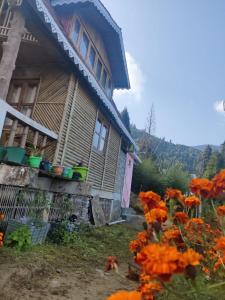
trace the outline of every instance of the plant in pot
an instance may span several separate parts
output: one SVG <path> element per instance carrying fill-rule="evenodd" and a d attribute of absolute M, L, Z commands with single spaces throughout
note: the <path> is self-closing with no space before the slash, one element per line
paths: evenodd
<path fill-rule="evenodd" d="M 40 169 L 44 171 L 51 172 L 52 168 L 52 163 L 51 163 L 45 158 L 41 161 L 40 165 Z"/>
<path fill-rule="evenodd" d="M 27 147 L 27 153 L 29 157 L 27 161 L 29 166 L 35 168 L 39 168 L 42 160 L 42 151 L 48 147 L 50 145 L 47 145 L 43 147 L 40 147 L 31 145 Z"/>
<path fill-rule="evenodd" d="M 21 164 L 23 163 L 26 151 L 24 148 L 13 146 L 8 146 L 4 149 L 6 149 L 6 151 L 3 158 L 4 162 L 6 162 L 14 164 Z"/>
<path fill-rule="evenodd" d="M 44 242 L 50 227 L 50 223 L 44 221 L 46 213 L 48 214 L 50 207 L 50 202 L 44 191 L 36 191 L 26 190 L 24 191 L 20 191 L 17 197 L 17 206 L 27 208 L 25 211 L 27 212 L 26 215 L 18 219 L 12 219 L 8 220 L 8 224 L 5 236 L 8 244 L 10 244 L 10 241 L 13 242 L 14 235 L 10 233 L 15 232 L 22 228 L 28 228 L 31 236 L 31 240 L 32 244 L 40 244 Z"/>
<path fill-rule="evenodd" d="M 73 173 L 73 178 L 81 182 L 82 182 L 86 181 L 88 170 L 88 168 L 84 166 L 82 161 L 80 162 L 79 162 L 77 166 L 73 167 L 74 175 Z"/>
<path fill-rule="evenodd" d="M 62 167 L 64 166 L 57 165 L 53 165 L 52 167 L 53 173 L 57 176 L 62 176 L 64 168 Z"/>

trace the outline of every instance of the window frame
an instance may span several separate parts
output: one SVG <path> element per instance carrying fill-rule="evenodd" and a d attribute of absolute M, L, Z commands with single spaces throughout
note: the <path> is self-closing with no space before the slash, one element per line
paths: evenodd
<path fill-rule="evenodd" d="M 101 154 L 105 154 L 107 146 L 108 140 L 109 129 L 109 125 L 100 117 L 98 115 L 98 117 L 95 123 L 95 127 L 92 142 L 92 149 L 97 152 Z M 95 131 L 97 130 L 97 124 L 100 123 L 100 130 L 99 132 Z M 96 136 L 98 137 L 97 146 L 94 143 L 94 141 Z M 102 150 L 101 147 L 101 142 L 103 139 L 104 143 Z M 106 129 L 105 136 L 103 136 L 103 130 Z"/>
<path fill-rule="evenodd" d="M 79 42 L 82 29 L 82 25 L 79 19 L 77 18 L 75 18 L 74 21 L 72 29 L 71 28 L 70 33 L 69 35 L 72 42 L 75 46 L 77 46 Z M 75 42 L 74 40 L 72 36 L 73 36 L 75 29 L 76 23 L 78 22 L 80 26 L 79 31 L 77 36 L 77 40 Z"/>
<path fill-rule="evenodd" d="M 79 50 L 81 55 L 83 59 L 87 62 L 87 58 L 88 56 L 89 50 L 91 43 L 90 39 L 86 31 L 82 29 L 81 32 L 81 37 L 79 41 Z M 81 49 L 82 41 L 84 36 L 86 36 L 88 43 L 86 51 L 86 53 L 84 56 Z"/>

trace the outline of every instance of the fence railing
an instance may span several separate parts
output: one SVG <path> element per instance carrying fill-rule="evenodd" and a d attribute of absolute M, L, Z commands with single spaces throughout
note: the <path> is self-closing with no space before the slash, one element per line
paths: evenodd
<path fill-rule="evenodd" d="M 20 147 L 25 148 L 29 132 L 30 130 L 34 133 L 33 137 L 33 141 L 32 143 L 35 148 L 38 143 L 38 139 L 40 135 L 43 137 L 41 147 L 45 148 L 48 139 L 55 141 L 58 139 L 58 135 L 54 132 L 43 126 L 29 117 L 23 114 L 14 108 L 4 101 L 0 99 L 0 138 L 1 138 L 5 124 L 6 118 L 12 120 L 12 124 L 10 126 L 9 133 L 9 137 L 7 142 L 7 146 L 13 146 L 15 137 L 17 132 L 18 126 L 21 125 L 23 126 L 21 133 L 20 138 Z"/>

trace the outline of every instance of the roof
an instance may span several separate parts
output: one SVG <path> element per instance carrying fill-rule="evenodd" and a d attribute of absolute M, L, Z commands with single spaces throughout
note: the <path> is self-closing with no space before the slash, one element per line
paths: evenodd
<path fill-rule="evenodd" d="M 40 14 L 46 24 L 50 29 L 55 38 L 61 46 L 68 56 L 78 68 L 90 85 L 94 90 L 100 99 L 102 104 L 108 111 L 116 123 L 120 130 L 122 135 L 123 135 L 128 139 L 130 143 L 134 145 L 135 150 L 139 150 L 137 146 L 130 134 L 124 125 L 118 113 L 114 103 L 106 96 L 101 87 L 95 78 L 81 59 L 78 54 L 72 46 L 69 41 L 64 31 L 60 26 L 52 10 L 47 3 L 45 5 L 44 1 L 47 2 L 46 0 L 35 0 L 35 5 L 37 10 Z"/>
<path fill-rule="evenodd" d="M 121 29 L 113 19 L 110 14 L 101 1 L 97 0 L 51 0 L 52 6 L 68 6 L 71 10 L 71 6 L 78 8 L 81 13 L 88 18 L 98 30 L 101 34 L 105 42 L 105 46 L 109 56 L 109 59 L 113 76 L 114 87 L 120 89 L 129 89 L 130 85 L 128 73 L 124 47 L 122 33 Z"/>

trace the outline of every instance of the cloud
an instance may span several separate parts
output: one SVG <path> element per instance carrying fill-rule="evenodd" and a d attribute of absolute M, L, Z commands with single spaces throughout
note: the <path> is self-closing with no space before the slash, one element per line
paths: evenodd
<path fill-rule="evenodd" d="M 218 101 L 214 103 L 214 109 L 216 112 L 225 114 L 225 103 L 222 99 L 222 101 Z"/>
<path fill-rule="evenodd" d="M 131 89 L 129 90 L 115 90 L 114 93 L 114 99 L 116 103 L 121 104 L 121 100 L 123 104 L 123 105 L 128 107 L 130 103 L 134 101 L 136 102 L 140 102 L 141 101 L 144 87 L 144 83 L 145 81 L 143 73 L 139 65 L 132 55 L 128 52 L 126 52 L 126 56 L 128 69 L 128 72 L 130 80 Z"/>

